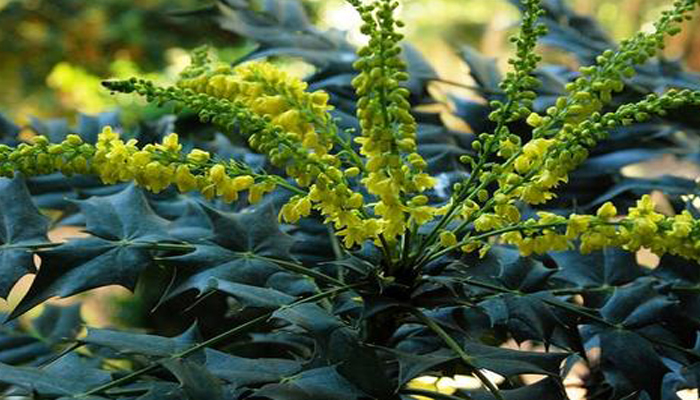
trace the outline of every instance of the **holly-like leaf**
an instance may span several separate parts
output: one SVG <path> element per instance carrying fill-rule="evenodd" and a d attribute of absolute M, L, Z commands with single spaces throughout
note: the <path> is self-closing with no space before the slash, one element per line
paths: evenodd
<path fill-rule="evenodd" d="M 26 331 L 16 320 L 0 326 L 0 362 L 11 365 L 18 365 L 23 364 L 36 365 L 53 355 L 53 346 L 73 339 L 81 329 L 82 323 L 80 312 L 80 305 L 66 307 L 46 306 L 41 315 L 32 320 L 31 332 Z M 5 316 L 0 313 L 0 317 Z"/>
<path fill-rule="evenodd" d="M 225 213 L 202 205 L 202 210 L 210 221 L 211 236 L 193 243 L 195 250 L 186 254 L 168 258 L 167 262 L 176 267 L 181 275 L 173 290 L 167 295 L 168 299 L 190 290 L 195 290 L 200 293 L 212 289 L 211 283 L 219 281 L 237 284 L 271 288 L 282 291 L 291 287 L 296 287 L 304 293 L 308 293 L 309 285 L 294 286 L 280 277 L 289 275 L 273 260 L 293 261 L 290 251 L 294 242 L 292 238 L 280 230 L 276 214 L 271 207 L 261 207 L 251 211 L 236 213 Z M 306 280 L 302 277 L 294 276 L 296 280 Z M 286 294 L 293 295 L 302 294 L 293 292 Z"/>
<path fill-rule="evenodd" d="M 152 356 L 155 357 L 168 357 L 182 351 L 195 344 L 198 337 L 197 327 L 194 325 L 182 334 L 176 337 L 164 337 L 160 336 L 118 331 L 106 329 L 99 329 L 89 328 L 86 337 L 79 340 L 83 343 L 95 346 L 99 346 L 111 348 L 121 354 L 129 355 L 131 354 Z"/>
<path fill-rule="evenodd" d="M 226 293 L 235 299 L 241 306 L 274 310 L 291 303 L 297 298 L 273 289 L 247 285 L 237 283 L 214 278 L 212 278 L 209 283 L 210 287 L 215 290 Z"/>
<path fill-rule="evenodd" d="M 131 186 L 121 192 L 114 195 L 82 201 L 79 204 L 87 222 L 87 229 L 94 237 L 70 241 L 56 248 L 41 253 L 42 265 L 30 289 L 11 314 L 9 318 L 15 318 L 53 296 L 66 297 L 94 288 L 110 285 L 119 285 L 133 290 L 141 272 L 153 263 L 152 250 L 148 247 L 153 243 L 173 241 L 166 231 L 167 222 L 154 213 L 140 190 Z"/>
<path fill-rule="evenodd" d="M 567 400 L 569 399 L 559 379 L 552 377 L 548 377 L 533 384 L 510 390 L 501 390 L 501 394 L 505 400 L 530 400 L 534 399 L 541 400 Z M 477 392 L 473 391 L 465 391 L 459 390 L 456 394 L 464 394 L 475 400 L 492 400 L 494 395 L 487 391 L 483 390 Z"/>
<path fill-rule="evenodd" d="M 638 265 L 634 254 L 619 249 L 608 248 L 586 255 L 574 251 L 554 252 L 550 254 L 559 267 L 559 271 L 554 275 L 554 279 L 560 280 L 576 287 L 599 287 L 604 285 L 613 286 L 624 285 L 646 274 L 644 269 Z"/>
<path fill-rule="evenodd" d="M 607 329 L 589 325 L 581 327 L 582 336 L 592 345 L 598 344 L 600 348 L 600 365 L 606 380 L 614 389 L 614 395 L 617 399 L 643 389 L 652 394 L 652 398 L 659 398 L 662 379 L 668 370 L 651 343 L 634 332 L 614 329 Z"/>
<path fill-rule="evenodd" d="M 630 329 L 638 329 L 653 324 L 661 324 L 665 320 L 664 316 L 669 314 L 671 310 L 677 303 L 668 297 L 659 293 L 653 286 L 653 282 L 649 280 L 640 280 L 631 285 L 617 288 L 611 297 L 600 310 L 601 315 L 608 321 L 613 324 L 618 324 Z"/>
<path fill-rule="evenodd" d="M 339 373 L 353 384 L 368 394 L 381 398 L 396 389 L 387 378 L 381 362 L 374 349 L 364 346 L 357 332 L 349 327 L 339 318 L 331 314 L 316 304 L 302 304 L 292 307 L 282 308 L 274 313 L 272 317 L 288 322 L 295 328 L 301 330 L 303 334 L 311 336 L 315 342 L 315 354 L 311 364 L 336 365 Z M 352 353 L 352 357 L 347 356 Z"/>
<path fill-rule="evenodd" d="M 97 369 L 91 361 L 74 353 L 70 353 L 61 358 L 54 363 L 43 369 L 23 367 L 15 367 L 0 363 L 0 382 L 17 386 L 24 389 L 28 392 L 32 392 L 51 397 L 68 397 L 82 393 L 109 381 L 110 373 Z"/>
<path fill-rule="evenodd" d="M 278 382 L 301 371 L 302 365 L 302 361 L 273 358 L 257 359 L 240 357 L 209 349 L 205 349 L 206 360 L 205 365 L 208 371 L 215 376 L 231 384 L 236 388 L 267 383 Z"/>
<path fill-rule="evenodd" d="M 182 390 L 188 399 L 194 400 L 198 399 L 217 400 L 223 400 L 224 397 L 221 382 L 202 366 L 186 359 L 171 359 L 164 360 L 163 365 L 177 378 L 181 385 Z"/>
<path fill-rule="evenodd" d="M 535 374 L 542 375 L 559 376 L 562 362 L 570 355 L 567 353 L 551 353 L 523 351 L 490 346 L 474 342 L 465 342 L 464 349 L 471 358 L 474 366 L 492 371 L 504 376 L 508 377 L 521 374 Z"/>
<path fill-rule="evenodd" d="M 13 179 L 0 178 L 0 297 L 6 298 L 17 281 L 26 274 L 36 272 L 31 245 L 48 242 L 47 233 L 49 223 L 48 218 L 42 215 L 33 203 L 30 195 L 22 178 L 18 176 Z"/>
<path fill-rule="evenodd" d="M 18 136 L 21 131 L 21 128 L 15 124 L 6 117 L 0 112 L 0 144 L 5 144 L 11 146 L 16 146 L 18 143 Z"/>
<path fill-rule="evenodd" d="M 309 370 L 296 375 L 288 377 L 279 383 L 265 385 L 259 390 L 255 392 L 255 396 L 277 400 L 326 400 L 330 399 L 339 400 L 355 400 L 368 397 L 368 396 L 353 385 L 340 375 L 335 367 L 323 367 Z"/>
<path fill-rule="evenodd" d="M 422 355 L 410 353 L 388 348 L 382 348 L 382 350 L 388 352 L 398 363 L 399 370 L 398 385 L 401 387 L 413 379 L 425 375 L 429 375 L 429 372 L 443 364 L 458 359 L 456 355 L 447 349 L 443 349 L 427 354 Z"/>
<path fill-rule="evenodd" d="M 460 49 L 460 55 L 469 67 L 469 74 L 479 86 L 490 93 L 500 91 L 499 85 L 502 80 L 501 74 L 496 59 L 486 57 L 475 49 L 469 46 L 462 46 Z"/>

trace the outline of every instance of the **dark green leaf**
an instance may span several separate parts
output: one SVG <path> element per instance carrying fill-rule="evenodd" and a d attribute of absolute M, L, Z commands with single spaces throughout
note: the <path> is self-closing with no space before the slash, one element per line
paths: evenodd
<path fill-rule="evenodd" d="M 241 284 L 214 278 L 212 278 L 208 284 L 211 289 L 223 292 L 235 298 L 240 305 L 244 307 L 250 307 L 268 309 L 275 309 L 291 303 L 297 298 L 273 289 Z"/>
<path fill-rule="evenodd" d="M 183 359 L 166 359 L 163 364 L 178 380 L 188 400 L 198 400 L 202 399 L 213 400 L 223 400 L 223 390 L 220 382 L 209 372 L 203 367 L 191 361 Z"/>
<path fill-rule="evenodd" d="M 566 353 L 552 353 L 534 352 L 515 350 L 498 347 L 489 346 L 474 342 L 465 342 L 464 349 L 472 360 L 474 366 L 486 369 L 508 377 L 521 374 L 531 374 L 559 376 L 563 360 L 570 355 Z"/>
<path fill-rule="evenodd" d="M 613 286 L 626 284 L 644 275 L 646 271 L 638 265 L 634 254 L 619 249 L 608 248 L 586 255 L 574 251 L 554 252 L 550 254 L 560 269 L 553 278 L 560 280 L 577 287 L 597 287 L 605 285 Z"/>
<path fill-rule="evenodd" d="M 272 358 L 256 359 L 239 357 L 210 349 L 205 349 L 206 361 L 205 365 L 208 371 L 215 376 L 231 384 L 236 388 L 241 387 L 266 383 L 277 382 L 295 374 L 301 370 L 302 364 L 300 361 Z"/>
<path fill-rule="evenodd" d="M 120 193 L 102 198 L 96 198 L 80 202 L 80 206 L 87 219 L 87 230 L 96 237 L 70 241 L 56 248 L 41 253 L 42 266 L 28 292 L 13 311 L 9 318 L 15 318 L 53 296 L 66 297 L 94 288 L 116 284 L 133 290 L 141 272 L 152 264 L 152 255 L 148 243 L 174 240 L 166 233 L 166 222 L 153 213 L 141 191 L 133 187 L 129 187 Z"/>
<path fill-rule="evenodd" d="M 660 294 L 653 286 L 653 282 L 640 280 L 631 285 L 617 288 L 612 296 L 600 310 L 602 316 L 608 321 L 614 324 L 619 324 L 627 328 L 637 329 L 652 324 L 660 324 L 665 320 L 664 316 L 669 315 L 669 312 L 677 303 L 666 296 Z"/>
<path fill-rule="evenodd" d="M 110 348 L 122 354 L 130 354 L 145 355 L 157 357 L 169 357 L 186 349 L 195 344 L 198 336 L 196 325 L 193 326 L 178 337 L 165 337 L 153 335 L 126 332 L 104 329 L 96 329 L 92 328 L 88 329 L 87 336 L 79 341 L 83 343 L 96 346 L 102 346 Z"/>
<path fill-rule="evenodd" d="M 109 373 L 96 369 L 90 362 L 78 355 L 71 353 L 63 357 L 43 370 L 34 368 L 20 367 L 14 367 L 0 363 L 0 382 L 18 386 L 28 391 L 34 391 L 42 395 L 58 397 L 75 395 L 89 390 L 93 387 L 101 385 L 110 380 Z"/>
<path fill-rule="evenodd" d="M 34 205 L 22 177 L 17 177 L 13 179 L 0 178 L 0 297 L 6 298 L 14 285 L 21 277 L 27 274 L 36 272 L 32 251 L 27 246 L 48 242 L 47 233 L 49 223 L 48 218 L 44 217 Z"/>
<path fill-rule="evenodd" d="M 368 397 L 367 395 L 351 384 L 337 372 L 336 367 L 323 367 L 305 371 L 297 375 L 288 377 L 279 383 L 266 385 L 259 390 L 255 392 L 255 396 L 267 398 L 274 400 L 355 400 Z"/>
<path fill-rule="evenodd" d="M 568 397 L 559 378 L 548 377 L 533 384 L 510 390 L 501 390 L 501 393 L 506 400 L 568 400 Z M 478 392 L 464 391 L 468 396 L 475 400 L 493 400 L 493 394 L 484 390 Z M 458 394 L 463 391 L 458 391 Z"/>

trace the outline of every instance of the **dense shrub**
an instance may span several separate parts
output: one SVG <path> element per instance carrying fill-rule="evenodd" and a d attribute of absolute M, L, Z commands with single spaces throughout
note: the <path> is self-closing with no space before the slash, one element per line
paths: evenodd
<path fill-rule="evenodd" d="M 273 0 L 260 10 L 244 2 L 222 2 L 210 11 L 222 27 L 259 42 L 259 48 L 235 66 L 217 63 L 206 48 L 198 49 L 175 87 L 161 87 L 143 78 L 103 83 L 111 91 L 137 94 L 158 105 L 174 104 L 178 114 L 146 122 L 133 131 L 121 128 L 116 113 L 81 117 L 76 128 L 55 122 L 34 125 L 37 135 L 25 144 L 18 140 L 19 127 L 2 120 L 0 157 L 0 224 L 0 295 L 6 297 L 20 276 L 36 273 L 31 288 L 7 318 L 12 320 L 51 298 L 71 296 L 98 287 L 117 284 L 135 290 L 155 306 L 188 309 L 187 317 L 200 321 L 174 337 L 92 328 L 81 336 L 78 308 L 47 308 L 30 328 L 8 324 L 0 337 L 0 378 L 10 393 L 44 399 L 404 399 L 416 395 L 439 399 L 566 399 L 562 380 L 578 361 L 592 368 L 590 398 L 675 399 L 677 390 L 698 387 L 700 372 L 698 272 L 700 225 L 693 205 L 695 183 L 678 178 L 628 179 L 619 170 L 624 166 L 670 152 L 695 161 L 696 109 L 700 104 L 697 79 L 674 63 L 652 58 L 697 5 L 695 0 L 677 1 L 656 23 L 654 33 L 641 33 L 615 46 L 592 21 L 576 15 L 558 2 L 522 1 L 523 23 L 513 41 L 517 52 L 503 78 L 493 62 L 466 48 L 463 54 L 488 105 L 455 97 L 456 112 L 479 134 L 452 133 L 435 115 L 413 110 L 431 102 L 426 86 L 439 78 L 416 50 L 402 43 L 393 0 L 378 0 L 368 5 L 353 0 L 370 43 L 356 51 L 339 31 L 322 32 L 310 25 L 299 3 Z M 441 393 L 417 387 L 414 377 L 473 375 L 482 387 Z M 584 66 L 576 71 L 541 63 L 536 51 L 539 40 L 573 50 Z M 317 68 L 305 83 L 270 63 L 253 59 L 299 56 Z M 84 225 L 89 236 L 59 244 L 48 242 L 47 229 L 60 224 Z M 656 269 L 640 267 L 634 253 L 644 247 L 662 257 Z M 661 189 L 672 201 L 673 213 L 661 214 L 647 193 Z M 38 208 L 61 211 L 59 219 L 49 221 Z M 512 341 L 542 350 L 532 352 L 503 345 Z M 535 383 L 522 378 L 525 373 L 544 377 Z M 498 383 L 487 370 L 502 376 Z M 34 255 L 42 260 L 37 272 Z"/>

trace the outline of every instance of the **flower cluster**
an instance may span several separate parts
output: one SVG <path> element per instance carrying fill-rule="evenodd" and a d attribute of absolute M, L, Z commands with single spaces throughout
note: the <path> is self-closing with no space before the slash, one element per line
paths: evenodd
<path fill-rule="evenodd" d="M 537 213 L 539 218 L 526 221 L 519 226 L 501 236 L 501 240 L 505 243 L 516 245 L 524 256 L 534 253 L 541 254 L 551 251 L 561 251 L 573 248 L 573 241 L 580 241 L 579 249 L 583 254 L 609 247 L 620 247 L 633 252 L 645 247 L 660 256 L 668 253 L 700 261 L 700 223 L 687 210 L 676 216 L 667 216 L 655 211 L 655 205 L 648 194 L 638 201 L 636 206 L 629 209 L 626 216 L 618 217 L 618 211 L 612 203 L 606 203 L 600 207 L 595 215 L 580 215 L 574 214 L 566 217 L 544 212 Z"/>
<path fill-rule="evenodd" d="M 281 210 L 280 216 L 288 222 L 297 222 L 300 218 L 309 216 L 312 210 L 317 210 L 333 225 L 348 247 L 372 239 L 377 239 L 386 226 L 380 219 L 366 216 L 364 196 L 353 189 L 350 180 L 355 179 L 362 171 L 356 166 L 343 167 L 341 159 L 330 152 L 332 144 L 316 132 L 336 132 L 332 129 L 323 128 L 330 117 L 322 114 L 328 112 L 327 95 L 321 92 L 311 94 L 304 92 L 305 84 L 267 63 L 251 63 L 231 69 L 227 67 L 209 68 L 195 63 L 194 68 L 187 70 L 178 87 L 161 88 L 143 80 L 113 81 L 104 83 L 109 89 L 124 92 L 136 92 L 155 102 L 173 102 L 195 110 L 203 121 L 211 121 L 232 133 L 237 126 L 240 133 L 246 136 L 252 148 L 267 155 L 273 165 L 284 168 L 288 176 L 294 179 L 298 186 L 307 190 L 296 190 L 300 194 L 292 198 Z"/>
<path fill-rule="evenodd" d="M 660 96 L 652 94 L 638 103 L 624 105 L 615 111 L 604 114 L 594 113 L 585 120 L 575 125 L 567 124 L 552 138 L 534 138 L 523 147 L 514 160 L 512 169 L 505 168 L 499 181 L 501 193 L 510 195 L 531 204 L 542 204 L 554 196 L 552 189 L 556 188 L 560 183 L 568 181 L 568 174 L 580 165 L 588 156 L 588 149 L 607 136 L 609 130 L 616 127 L 649 120 L 654 115 L 665 115 L 667 111 L 689 105 L 700 105 L 700 93 L 687 90 L 672 90 Z M 543 121 L 534 113 L 528 120 L 531 125 L 537 126 Z"/>
<path fill-rule="evenodd" d="M 354 140 L 361 145 L 360 154 L 366 157 L 367 174 L 362 181 L 370 193 L 380 198 L 373 210 L 381 219 L 384 226 L 383 235 L 390 241 L 407 231 L 409 218 L 421 225 L 433 218 L 434 210 L 426 205 L 426 198 L 419 194 L 434 185 L 434 179 L 423 172 L 428 163 L 417 153 L 416 140 L 416 123 L 410 111 L 411 106 L 408 100 L 409 91 L 399 85 L 408 78 L 404 61 L 400 59 L 401 48 L 398 44 L 402 37 L 395 29 L 404 25 L 393 18 L 393 11 L 399 4 L 392 0 L 381 0 L 364 6 L 360 1 L 349 1 L 356 7 L 364 22 L 360 30 L 371 38 L 369 43 L 358 51 L 359 58 L 354 65 L 359 72 L 352 82 L 358 96 L 357 113 L 363 135 Z"/>
<path fill-rule="evenodd" d="M 28 176 L 60 172 L 66 175 L 78 174 L 95 174 L 106 184 L 133 181 L 156 194 L 174 184 L 182 192 L 198 191 L 208 198 L 220 197 L 228 203 L 238 199 L 239 192 L 248 191 L 248 200 L 252 203 L 258 202 L 264 194 L 275 189 L 279 177 L 256 174 L 248 167 L 238 162 L 216 162 L 208 153 L 197 148 L 185 155 L 176 133 L 165 137 L 161 143 L 139 147 L 135 139 L 123 141 L 118 133 L 106 126 L 99 135 L 96 145 L 84 143 L 78 135 L 68 135 L 63 142 L 51 144 L 43 135 L 34 138 L 33 144 L 21 144 L 15 149 L 5 146 L 0 147 L 0 176 L 11 176 L 16 170 Z"/>
<path fill-rule="evenodd" d="M 233 67 L 218 65 L 202 55 L 194 59 L 194 64 L 184 71 L 177 85 L 182 88 L 190 89 L 197 93 L 207 94 L 213 97 L 238 102 L 244 107 L 261 116 L 269 118 L 271 124 L 282 127 L 286 135 L 291 141 L 300 143 L 304 147 L 321 156 L 325 155 L 332 149 L 334 140 L 337 136 L 328 111 L 332 108 L 328 104 L 329 97 L 326 92 L 318 91 L 311 93 L 306 91 L 308 84 L 269 64 L 252 62 Z"/>

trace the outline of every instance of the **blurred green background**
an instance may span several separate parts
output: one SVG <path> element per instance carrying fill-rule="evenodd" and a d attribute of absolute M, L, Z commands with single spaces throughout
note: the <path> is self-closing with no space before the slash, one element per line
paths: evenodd
<path fill-rule="evenodd" d="M 206 16 L 178 17 L 175 12 L 202 8 L 212 2 L 193 0 L 60 0 L 0 0 L 0 111 L 21 122 L 32 115 L 44 117 L 69 116 L 76 111 L 95 113 L 118 105 L 128 108 L 133 100 L 111 96 L 100 89 L 99 82 L 103 78 L 145 75 L 158 80 L 170 80 L 187 62 L 187 50 L 202 44 L 211 44 L 219 48 L 223 59 L 234 59 L 250 49 L 248 44 L 232 35 L 221 32 Z M 407 23 L 407 36 L 435 66 L 445 79 L 464 81 L 465 68 L 451 50 L 455 45 L 470 44 L 490 56 L 505 60 L 509 50 L 505 38 L 517 24 L 518 14 L 506 0 L 404 0 L 401 13 Z M 648 24 L 670 0 L 569 0 L 578 12 L 596 15 L 614 37 L 624 37 L 640 29 L 648 29 Z M 360 40 L 356 29 L 359 21 L 352 8 L 341 0 L 307 0 L 306 4 L 320 27 L 349 30 L 353 39 Z M 693 23 L 666 48 L 668 57 L 683 57 L 691 69 L 700 69 L 700 24 Z"/>

